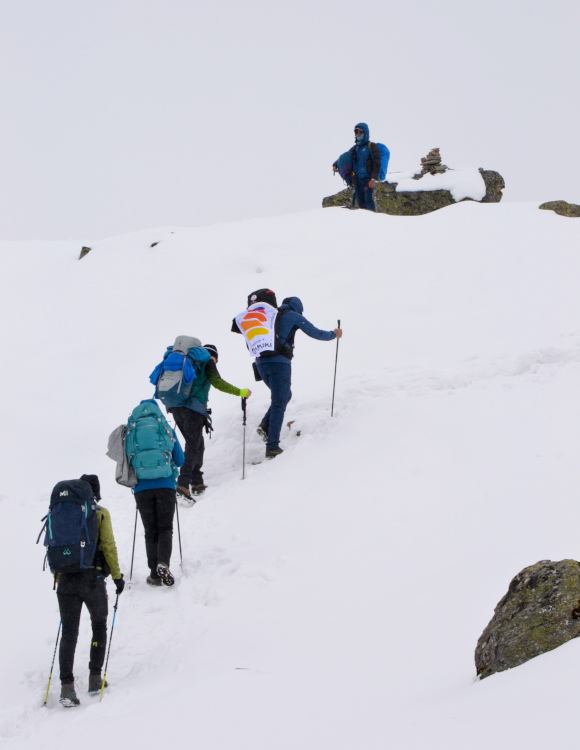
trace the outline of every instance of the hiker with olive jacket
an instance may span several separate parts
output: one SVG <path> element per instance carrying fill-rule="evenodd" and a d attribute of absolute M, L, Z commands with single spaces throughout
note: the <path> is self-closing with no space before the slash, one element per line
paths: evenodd
<path fill-rule="evenodd" d="M 62 634 L 59 657 L 61 688 L 60 703 L 65 707 L 79 706 L 80 702 L 75 689 L 73 667 L 82 607 L 84 603 L 90 613 L 92 629 L 89 666 L 88 692 L 94 694 L 101 690 L 102 682 L 101 673 L 105 657 L 107 638 L 108 599 L 105 578 L 110 574 L 118 594 L 122 593 L 125 583 L 119 565 L 116 545 L 109 511 L 97 504 L 96 509 L 98 528 L 96 540 L 97 547 L 92 567 L 76 572 L 59 572 L 56 577 L 57 583 L 57 596 L 62 624 Z M 84 475 L 80 479 L 90 485 L 94 499 L 98 503 L 101 499 L 99 479 L 97 475 Z"/>

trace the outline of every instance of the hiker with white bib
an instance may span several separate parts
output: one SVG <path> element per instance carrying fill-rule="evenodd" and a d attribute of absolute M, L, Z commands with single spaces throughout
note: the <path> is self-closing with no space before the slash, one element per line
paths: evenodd
<path fill-rule="evenodd" d="M 323 341 L 329 341 L 342 337 L 342 330 L 338 328 L 331 331 L 319 330 L 302 315 L 303 307 L 301 300 L 296 297 L 285 298 L 282 305 L 278 308 L 275 293 L 268 289 L 260 289 L 248 296 L 248 308 L 233 319 L 232 331 L 243 335 L 250 354 L 255 358 L 254 367 L 256 379 L 263 380 L 271 392 L 271 403 L 258 428 L 258 432 L 266 443 L 266 458 L 274 458 L 283 452 L 279 445 L 281 429 L 287 404 L 292 397 L 291 386 L 291 361 L 293 356 L 295 332 L 301 330 L 312 338 Z"/>
<path fill-rule="evenodd" d="M 205 447 L 203 431 L 212 432 L 211 412 L 208 408 L 209 391 L 211 386 L 225 393 L 244 398 L 248 398 L 251 394 L 250 389 L 240 389 L 223 380 L 217 368 L 218 349 L 212 344 L 202 345 L 198 338 L 178 335 L 173 346 L 167 347 L 163 360 L 155 369 L 150 377 L 150 381 L 156 386 L 155 397 L 163 403 L 168 412 L 172 414 L 185 440 L 185 456 L 177 482 L 177 493 L 193 503 L 206 489 L 202 471 Z"/>

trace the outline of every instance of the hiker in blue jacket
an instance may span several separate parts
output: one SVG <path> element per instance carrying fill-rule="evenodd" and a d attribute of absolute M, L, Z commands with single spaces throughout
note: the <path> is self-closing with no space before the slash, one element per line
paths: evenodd
<path fill-rule="evenodd" d="M 154 479 L 139 479 L 133 490 L 138 511 L 142 519 L 145 535 L 145 542 L 148 566 L 151 574 L 147 577 L 147 583 L 152 586 L 170 586 L 174 584 L 174 578 L 169 568 L 172 551 L 173 523 L 176 504 L 176 485 L 173 476 Z M 182 467 L 184 460 L 184 454 L 174 430 L 168 425 L 175 440 L 172 452 L 172 460 L 176 467 Z M 155 399 L 144 399 L 141 403 L 151 402 L 157 406 Z"/>
<path fill-rule="evenodd" d="M 353 167 L 352 183 L 354 187 L 357 201 L 360 208 L 376 211 L 373 195 L 373 191 L 381 171 L 381 152 L 377 144 L 370 142 L 369 128 L 366 123 L 359 123 L 354 127 L 355 145 L 351 151 Z M 333 171 L 338 172 L 338 165 L 336 161 L 333 165 Z"/>
<path fill-rule="evenodd" d="M 279 322 L 278 328 L 279 344 L 279 353 L 273 354 L 266 352 L 256 358 L 256 364 L 259 375 L 271 392 L 271 403 L 257 430 L 266 443 L 266 458 L 273 458 L 284 452 L 279 446 L 280 434 L 286 408 L 292 396 L 291 389 L 291 361 L 293 354 L 295 332 L 301 330 L 312 338 L 322 341 L 329 341 L 342 336 L 342 330 L 338 328 L 332 331 L 319 330 L 302 315 L 303 307 L 301 300 L 297 297 L 284 298 L 282 305 L 278 308 Z M 232 331 L 242 333 L 234 320 Z M 268 292 L 272 297 L 271 301 L 275 307 L 275 294 Z"/>

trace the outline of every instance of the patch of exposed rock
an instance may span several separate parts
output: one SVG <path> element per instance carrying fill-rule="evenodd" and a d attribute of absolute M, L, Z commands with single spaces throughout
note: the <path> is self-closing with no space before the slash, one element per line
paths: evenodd
<path fill-rule="evenodd" d="M 539 209 L 552 210 L 559 215 L 570 217 L 580 217 L 580 205 L 570 204 L 562 200 L 546 202 L 539 206 Z"/>
<path fill-rule="evenodd" d="M 446 190 L 421 190 L 414 192 L 397 192 L 397 182 L 385 182 L 379 184 L 375 192 L 375 203 L 378 212 L 394 215 L 422 215 L 456 203 L 450 191 Z M 502 176 L 497 172 L 480 168 L 480 172 L 485 183 L 486 189 L 486 194 L 480 202 L 485 203 L 499 202 L 502 197 L 502 193 L 505 183 Z M 351 187 L 331 196 L 324 198 L 322 202 L 322 207 L 334 207 L 339 206 L 351 208 L 353 203 L 354 191 Z M 471 200 L 469 197 L 463 200 Z"/>
<path fill-rule="evenodd" d="M 496 673 L 518 666 L 535 657 L 554 649 L 580 635 L 580 563 L 573 560 L 565 560 L 558 562 L 543 560 L 523 570 L 513 578 L 505 595 L 495 608 L 494 616 L 479 638 L 475 652 L 475 662 L 477 673 L 482 679 Z"/>

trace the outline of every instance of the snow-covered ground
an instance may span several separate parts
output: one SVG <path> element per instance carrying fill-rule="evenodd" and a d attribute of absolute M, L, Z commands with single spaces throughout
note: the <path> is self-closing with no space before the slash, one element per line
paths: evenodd
<path fill-rule="evenodd" d="M 574 743 L 580 644 L 574 641 L 517 669 L 476 683 L 473 656 L 476 642 L 513 575 L 540 559 L 578 558 L 580 553 L 578 384 L 580 373 L 580 222 L 537 209 L 537 204 L 461 204 L 421 217 L 398 217 L 334 209 L 192 229 L 176 227 L 149 230 L 98 242 L 81 262 L 77 243 L 2 243 L 3 392 L 0 544 L 3 584 L 0 736 L 8 748 L 194 747 L 200 750 L 396 749 L 541 748 Z M 101 477 L 103 503 L 111 512 L 123 571 L 128 578 L 135 511 L 131 492 L 114 484 L 114 465 L 105 455 L 108 435 L 151 390 L 147 376 L 177 334 L 194 335 L 219 346 L 221 376 L 241 387 L 249 386 L 246 481 L 241 481 L 242 429 L 239 399 L 212 391 L 215 433 L 206 450 L 207 494 L 192 508 L 180 508 L 183 568 L 176 537 L 172 565 L 178 580 L 173 590 L 147 588 L 142 526 L 139 521 L 133 584 L 120 598 L 108 672 L 110 687 L 101 703 L 86 696 L 90 624 L 84 612 L 75 662 L 82 707 L 66 711 L 58 705 L 58 669 L 53 678 L 48 708 L 41 708 L 60 617 L 49 574 L 41 572 L 43 548 L 33 546 L 55 482 L 93 472 Z M 306 317 L 327 330 L 342 322 L 334 419 L 329 416 L 336 343 L 315 342 L 298 333 L 293 372 L 293 399 L 288 408 L 280 459 L 255 466 L 265 448 L 254 432 L 268 401 L 264 384 L 255 384 L 242 338 L 230 333 L 231 318 L 244 308 L 247 293 L 263 286 L 303 299 Z"/>

